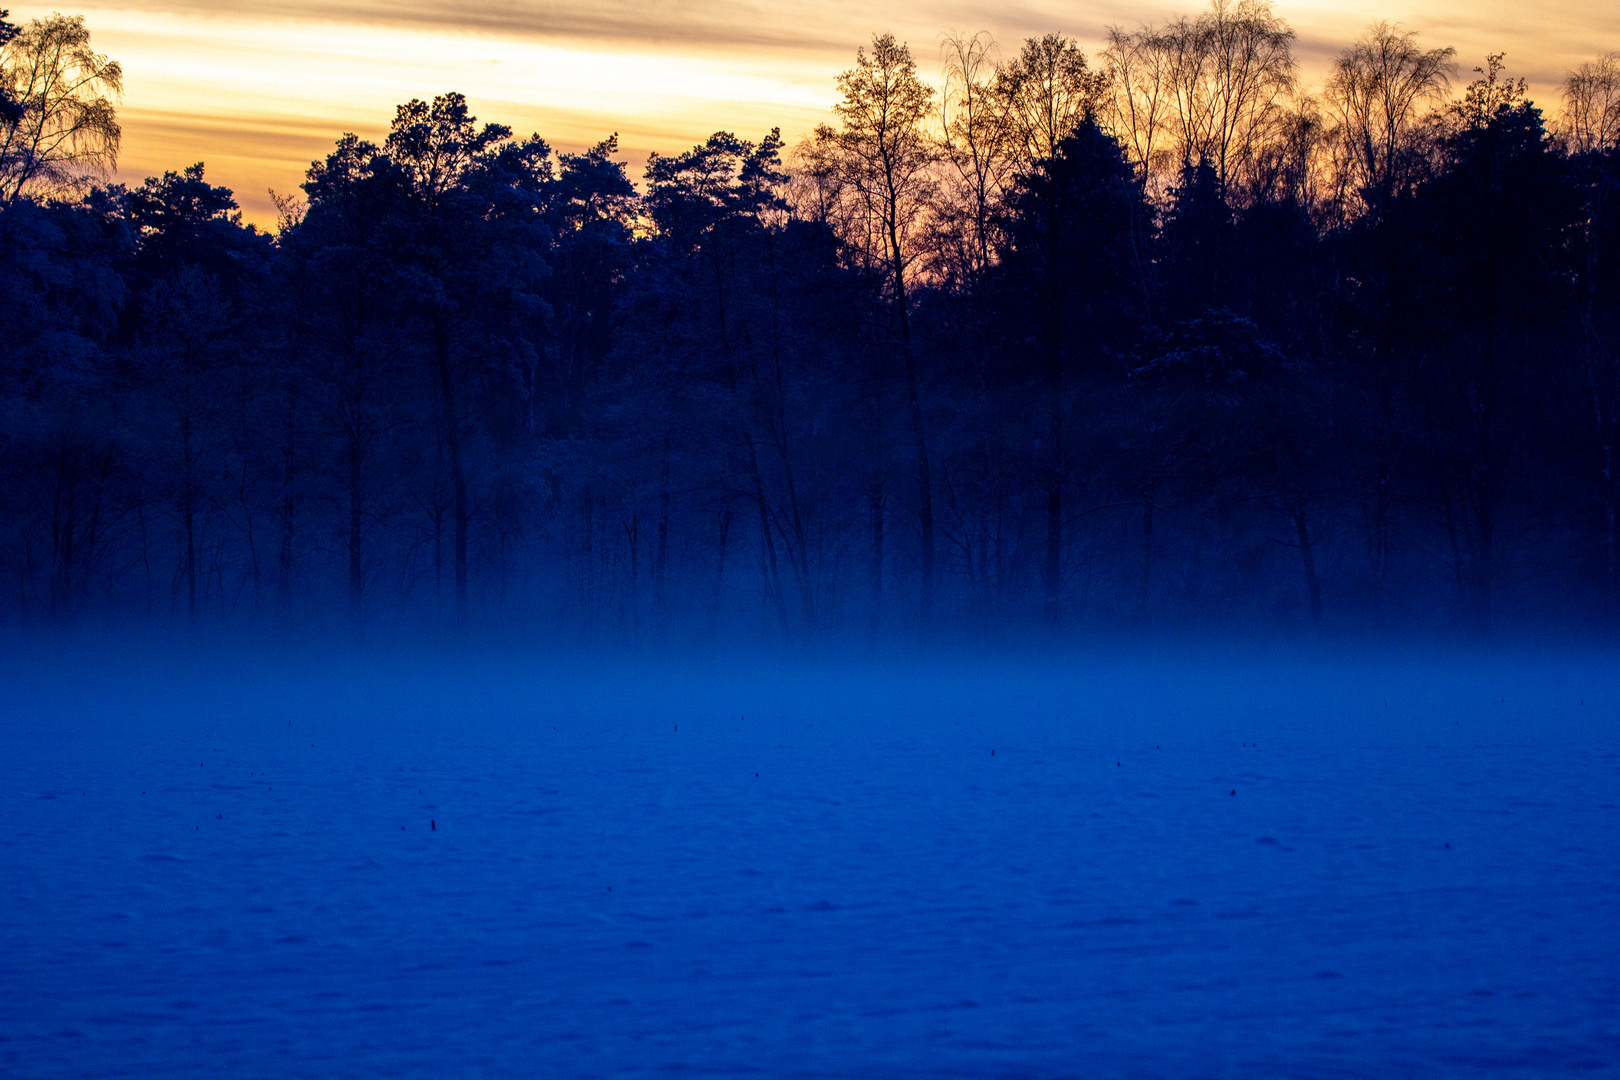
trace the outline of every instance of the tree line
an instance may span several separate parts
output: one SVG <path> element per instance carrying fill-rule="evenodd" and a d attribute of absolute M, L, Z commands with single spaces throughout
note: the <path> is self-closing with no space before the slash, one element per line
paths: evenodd
<path fill-rule="evenodd" d="M 474 118 L 458 93 L 402 104 L 380 143 L 345 134 L 260 232 L 199 164 L 130 186 L 105 182 L 117 154 L 120 66 L 94 51 L 81 17 L 0 24 L 0 469 L 0 611 L 14 624 L 112 617 L 188 623 L 545 624 L 612 639 L 736 631 L 786 637 L 963 629 L 1356 626 L 1476 630 L 1553 620 L 1612 626 L 1620 609 L 1615 452 L 1620 416 L 1620 57 L 1599 58 L 1570 74 L 1550 120 L 1494 54 L 1465 78 L 1452 51 L 1382 22 L 1342 52 L 1314 93 L 1300 82 L 1290 30 L 1264 0 L 1214 0 L 1201 14 L 1110 32 L 1098 57 L 1059 33 L 1029 40 L 1004 58 L 988 34 L 945 36 L 937 89 L 904 43 L 878 34 L 839 78 L 833 114 L 798 143 L 719 132 L 683 154 L 653 154 L 636 182 L 612 138 L 573 155 Z"/>

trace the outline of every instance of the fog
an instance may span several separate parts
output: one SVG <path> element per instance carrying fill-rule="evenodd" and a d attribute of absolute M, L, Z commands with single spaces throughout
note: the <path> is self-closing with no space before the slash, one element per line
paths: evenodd
<path fill-rule="evenodd" d="M 807 140 L 734 126 L 632 174 L 613 130 L 581 153 L 476 116 L 463 87 L 413 90 L 377 142 L 339 133 L 265 234 L 202 161 L 110 187 L 123 72 L 72 15 L 0 26 L 0 133 L 72 131 L 67 140 L 0 139 L 0 1023 L 0 1074 L 19 1077 L 420 1076 L 1186 1077 L 1612 1074 L 1620 1060 L 1620 737 L 1620 490 L 1611 458 L 1620 440 L 1620 64 L 1593 55 L 1548 113 L 1498 52 L 1466 77 L 1467 54 L 1387 22 L 1342 45 L 1319 95 L 1297 76 L 1321 51 L 1262 0 L 1122 23 L 1102 55 L 1057 31 L 1017 43 L 947 35 L 939 85 L 901 37 L 876 32 L 827 90 L 839 103 Z"/>

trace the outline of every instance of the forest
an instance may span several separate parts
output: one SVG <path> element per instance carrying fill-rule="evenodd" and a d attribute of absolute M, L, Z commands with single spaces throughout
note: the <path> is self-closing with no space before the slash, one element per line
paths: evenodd
<path fill-rule="evenodd" d="M 854 52 L 825 123 L 802 137 L 720 131 L 682 154 L 654 154 L 636 176 L 612 136 L 577 154 L 478 120 L 456 92 L 401 104 L 380 142 L 344 133 L 280 207 L 277 229 L 256 229 L 198 162 L 133 185 L 113 182 L 121 67 L 95 50 L 80 16 L 0 26 L 0 624 L 333 630 L 543 628 L 592 643 L 734 635 L 790 642 L 943 634 L 1346 631 L 1499 635 L 1550 625 L 1620 630 L 1615 444 L 1620 437 L 1620 56 L 1598 57 L 1569 74 L 1556 108 L 1539 108 L 1500 53 L 1471 63 L 1395 24 L 1374 24 L 1307 87 L 1290 29 L 1264 0 L 1216 0 L 1164 24 L 1110 28 L 1100 51 L 1057 33 L 1001 48 L 987 34 L 942 36 L 938 59 L 882 33 Z"/>

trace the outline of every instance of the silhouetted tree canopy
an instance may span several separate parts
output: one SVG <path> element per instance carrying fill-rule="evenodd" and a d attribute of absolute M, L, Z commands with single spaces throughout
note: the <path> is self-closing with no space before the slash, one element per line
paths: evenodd
<path fill-rule="evenodd" d="M 939 91 L 901 40 L 877 34 L 836 81 L 833 115 L 799 144 L 723 131 L 632 174 L 614 136 L 574 153 L 479 120 L 459 93 L 403 103 L 379 143 L 344 134 L 309 171 L 273 234 L 244 224 L 234 193 L 209 181 L 202 162 L 127 186 L 103 183 L 118 150 L 119 65 L 93 51 L 80 18 L 0 24 L 0 498 L 4 617 L 21 622 L 131 616 L 212 624 L 543 624 L 587 635 L 764 634 L 796 643 L 827 635 L 1187 626 L 1501 629 L 1562 621 L 1620 625 L 1620 77 L 1611 56 L 1574 70 L 1550 120 L 1494 54 L 1459 87 L 1453 51 L 1381 22 L 1338 56 L 1319 95 L 1300 86 L 1292 31 L 1263 0 L 1214 0 L 1203 13 L 1113 32 L 1099 58 L 1058 33 L 1030 39 L 1003 59 L 988 34 L 949 36 Z"/>

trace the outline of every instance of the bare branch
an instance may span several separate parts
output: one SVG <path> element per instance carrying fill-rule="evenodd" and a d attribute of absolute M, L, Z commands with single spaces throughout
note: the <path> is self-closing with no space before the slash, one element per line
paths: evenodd
<path fill-rule="evenodd" d="M 93 51 L 83 17 L 55 15 L 32 21 L 0 49 L 0 90 L 19 106 L 20 116 L 7 116 L 0 123 L 0 204 L 9 206 L 26 193 L 50 194 L 81 189 L 95 178 L 107 175 L 114 169 L 121 136 L 113 102 L 122 92 L 121 65 Z"/>

